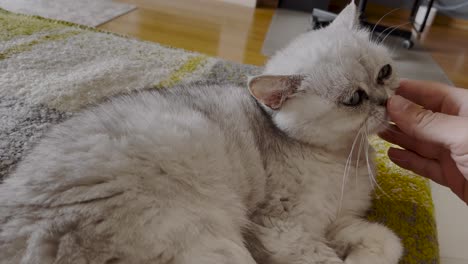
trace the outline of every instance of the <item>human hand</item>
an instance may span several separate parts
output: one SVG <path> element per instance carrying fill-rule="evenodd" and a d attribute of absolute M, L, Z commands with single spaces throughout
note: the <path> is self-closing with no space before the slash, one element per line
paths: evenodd
<path fill-rule="evenodd" d="M 384 139 L 405 149 L 391 148 L 388 153 L 390 159 L 399 166 L 419 174 L 448 187 L 468 205 L 468 90 L 433 82 L 409 80 L 403 80 L 395 95 L 390 99 L 387 105 L 388 114 L 395 124 L 379 135 Z"/>

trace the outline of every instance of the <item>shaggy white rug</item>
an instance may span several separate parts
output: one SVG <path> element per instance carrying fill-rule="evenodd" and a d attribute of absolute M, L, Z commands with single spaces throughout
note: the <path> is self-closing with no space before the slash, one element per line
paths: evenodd
<path fill-rule="evenodd" d="M 53 19 L 61 20 L 78 24 L 94 27 L 104 23 L 116 17 L 135 9 L 134 6 L 122 3 L 117 3 L 110 0 L 0 0 L 0 7 L 13 12 L 31 15 L 35 15 Z"/>

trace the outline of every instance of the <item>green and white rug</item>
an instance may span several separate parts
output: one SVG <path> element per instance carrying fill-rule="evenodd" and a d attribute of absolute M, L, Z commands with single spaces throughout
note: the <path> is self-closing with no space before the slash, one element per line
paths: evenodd
<path fill-rule="evenodd" d="M 0 179 L 8 176 L 17 163 L 52 125 L 62 122 L 84 107 L 97 103 L 110 96 L 129 91 L 147 88 L 159 89 L 163 88 L 167 89 L 176 84 L 199 82 L 246 84 L 246 75 L 258 74 L 262 69 L 254 66 L 236 64 L 194 53 L 162 46 L 154 43 L 144 42 L 62 22 L 16 14 L 0 9 Z M 374 205 L 369 214 L 369 220 L 385 223 L 402 237 L 406 251 L 401 264 L 439 264 L 437 236 L 430 190 L 427 181 L 395 166 L 387 158 L 385 154 L 388 144 L 373 138 L 373 143 L 377 150 L 378 180 L 387 196 L 378 191 L 375 193 Z"/>

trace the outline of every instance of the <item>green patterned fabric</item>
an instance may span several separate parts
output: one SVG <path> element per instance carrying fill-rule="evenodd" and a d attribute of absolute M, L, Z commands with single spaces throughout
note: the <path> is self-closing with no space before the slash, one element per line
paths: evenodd
<path fill-rule="evenodd" d="M 436 225 L 434 217 L 434 207 L 432 200 L 429 182 L 425 179 L 399 167 L 392 163 L 388 158 L 387 150 L 392 145 L 378 138 L 374 137 L 370 140 L 376 151 L 376 160 L 377 180 L 381 188 L 376 188 L 373 205 L 368 217 L 371 221 L 375 221 L 383 223 L 396 232 L 402 240 L 405 250 L 405 254 L 400 263 L 403 264 L 439 263 L 439 254 Z"/>
<path fill-rule="evenodd" d="M 10 13 L 0 9 L 0 175 L 0 179 L 8 176 L 22 157 L 51 125 L 61 122 L 84 107 L 97 103 L 108 97 L 124 92 L 151 87 L 155 89 L 186 83 L 203 82 L 245 84 L 246 75 L 258 74 L 262 68 L 246 65 L 241 65 L 194 53 L 162 46 L 154 43 L 144 42 L 68 23 Z M 372 209 L 369 213 L 369 220 L 383 223 L 391 228 L 402 238 L 405 248 L 405 254 L 401 264 L 435 264 L 439 263 L 436 229 L 430 189 L 427 181 L 393 165 L 385 155 L 388 144 L 378 139 L 371 140 L 377 151 L 378 182 L 382 190 L 377 188 Z"/>

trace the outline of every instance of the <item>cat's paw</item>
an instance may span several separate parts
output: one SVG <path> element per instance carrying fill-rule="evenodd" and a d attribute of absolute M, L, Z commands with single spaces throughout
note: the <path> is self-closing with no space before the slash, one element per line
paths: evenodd
<path fill-rule="evenodd" d="M 372 237 L 372 241 L 369 240 L 369 237 L 362 243 L 354 247 L 346 258 L 344 262 L 346 264 L 398 264 L 403 252 L 403 248 L 399 238 L 395 234 L 389 230 L 383 228 L 384 232 L 378 232 L 374 233 Z"/>
<path fill-rule="evenodd" d="M 296 259 L 292 257 L 281 263 L 286 263 L 291 264 L 289 263 L 298 264 L 344 264 L 344 262 L 340 259 L 335 256 L 333 257 L 329 257 L 317 256 L 315 253 L 314 255 L 305 257 L 302 257 L 298 259 Z"/>
<path fill-rule="evenodd" d="M 395 263 L 393 260 L 386 259 L 375 255 L 369 256 L 371 255 L 367 255 L 363 256 L 354 256 L 351 258 L 347 258 L 344 262 L 344 264 L 398 264 L 398 259 Z"/>

